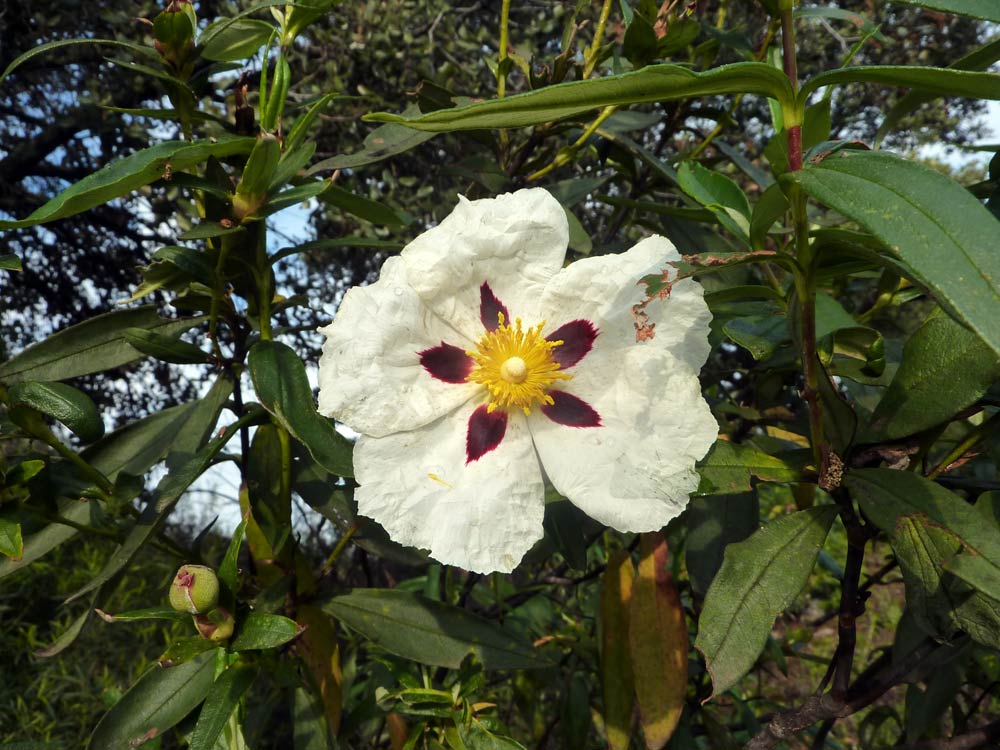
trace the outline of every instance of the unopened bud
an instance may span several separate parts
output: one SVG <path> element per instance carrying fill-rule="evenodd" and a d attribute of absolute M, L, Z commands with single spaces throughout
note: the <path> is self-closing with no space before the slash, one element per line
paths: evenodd
<path fill-rule="evenodd" d="M 198 614 L 193 617 L 194 624 L 203 638 L 216 642 L 222 642 L 231 637 L 234 631 L 235 619 L 229 612 L 222 607 L 218 607 L 207 614 Z"/>
<path fill-rule="evenodd" d="M 209 567 L 197 565 L 183 565 L 178 571 L 171 585 L 169 593 L 169 600 L 171 605 L 175 610 L 192 614 L 206 613 L 217 606 L 219 595 L 219 583 L 215 572 Z"/>

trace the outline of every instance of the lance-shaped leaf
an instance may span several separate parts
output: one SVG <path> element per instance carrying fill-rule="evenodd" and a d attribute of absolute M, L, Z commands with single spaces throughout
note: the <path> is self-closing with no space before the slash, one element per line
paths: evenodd
<path fill-rule="evenodd" d="M 215 680 L 205 700 L 190 739 L 190 750 L 213 750 L 230 716 L 237 707 L 241 699 L 252 684 L 258 673 L 258 666 L 243 664 L 235 664 L 227 669 Z"/>
<path fill-rule="evenodd" d="M 236 651 L 270 649 L 288 642 L 301 632 L 300 628 L 294 620 L 278 615 L 253 612 L 238 626 L 231 648 Z"/>
<path fill-rule="evenodd" d="M 358 589 L 349 593 L 332 597 L 321 603 L 322 609 L 336 617 L 374 643 L 399 656 L 425 664 L 457 669 L 468 654 L 473 654 L 486 669 L 518 669 L 544 667 L 551 664 L 539 655 L 530 643 L 524 642 L 495 623 L 472 614 L 465 610 L 408 592 L 395 589 Z"/>
<path fill-rule="evenodd" d="M 702 479 L 699 489 L 699 494 L 725 494 L 750 490 L 752 478 L 770 481 L 798 481 L 800 472 L 780 458 L 759 451 L 750 446 L 736 444 L 726 441 L 717 441 L 699 465 L 699 469 Z"/>
<path fill-rule="evenodd" d="M 727 690 L 752 668 L 763 648 L 777 616 L 789 606 L 805 584 L 837 512 L 836 506 L 823 505 L 785 515 L 768 524 L 744 541 L 727 547 L 722 565 L 706 595 L 695 646 L 704 655 L 713 684 L 713 696 Z"/>
<path fill-rule="evenodd" d="M 195 345 L 172 336 L 168 336 L 157 332 L 139 328 L 131 328 L 124 331 L 125 340 L 134 348 L 144 354 L 169 363 L 178 364 L 201 364 L 209 361 L 209 355 Z"/>
<path fill-rule="evenodd" d="M 686 161 L 681 164 L 677 173 L 679 184 L 682 190 L 711 211 L 723 226 L 743 241 L 746 246 L 750 244 L 749 234 L 751 213 L 749 202 L 737 183 L 727 176 L 704 167 L 696 162 Z"/>
<path fill-rule="evenodd" d="M 600 597 L 602 642 L 601 653 L 601 677 L 604 709 L 603 716 L 609 750 L 628 750 L 634 717 L 635 691 L 632 664 L 629 649 L 629 617 L 635 573 L 630 556 L 625 551 L 617 551 L 609 557 L 608 565 L 601 577 L 601 593 Z"/>
<path fill-rule="evenodd" d="M 321 699 L 325 726 L 322 733 L 325 737 L 327 729 L 335 736 L 339 729 L 342 710 L 342 677 L 339 648 L 333 618 L 314 605 L 299 605 L 296 614 L 298 625 L 304 629 L 297 644 L 297 651 L 308 669 Z"/>
<path fill-rule="evenodd" d="M 402 124 L 419 130 L 437 132 L 472 129 L 518 127 L 553 121 L 610 105 L 623 106 L 631 104 L 725 94 L 748 93 L 771 97 L 781 102 L 783 109 L 790 112 L 795 110 L 794 98 L 787 77 L 774 67 L 763 63 L 741 62 L 722 66 L 703 72 L 697 72 L 685 67 L 668 64 L 648 66 L 640 70 L 619 75 L 558 84 L 522 94 L 459 107 L 439 110 L 423 115 L 411 117 L 382 113 L 369 114 L 364 119 Z"/>
<path fill-rule="evenodd" d="M 992 0 L 895 0 L 908 5 L 921 6 L 947 12 L 996 22 L 1000 23 L 1000 7 Z"/>
<path fill-rule="evenodd" d="M 640 715 L 647 748 L 661 748 L 667 743 L 676 728 L 683 710 L 688 680 L 687 667 L 689 642 L 683 607 L 669 571 L 669 555 L 666 541 L 661 532 L 642 534 L 638 572 L 634 582 L 629 612 L 629 648 Z"/>
<path fill-rule="evenodd" d="M 166 668 L 157 666 L 143 676 L 100 721 L 91 736 L 88 747 L 92 750 L 120 750 L 134 747 L 161 735 L 182 719 L 205 698 L 213 684 L 216 650 L 214 649 L 177 666 Z"/>
<path fill-rule="evenodd" d="M 340 476 L 353 477 L 352 455 L 353 445 L 336 430 L 332 422 L 319 415 L 315 408 L 312 393 L 303 363 L 289 346 L 273 341 L 261 341 L 253 346 L 248 357 L 250 374 L 260 402 L 289 432 L 307 448 L 312 456 L 324 469 Z"/>
<path fill-rule="evenodd" d="M 1000 222 L 964 188 L 950 178 L 928 167 L 881 152 L 844 151 L 818 164 L 813 164 L 781 179 L 797 179 L 808 194 L 862 225 L 882 241 L 890 253 L 908 266 L 917 280 L 934 292 L 938 299 L 981 336 L 993 350 L 1000 353 L 1000 326 L 996 326 L 996 312 L 1000 307 L 1000 256 L 993 248 Z"/>
<path fill-rule="evenodd" d="M 205 141 L 194 143 L 183 141 L 168 141 L 138 152 L 108 165 L 84 178 L 53 198 L 24 219 L 15 221 L 0 221 L 0 231 L 37 225 L 80 213 L 119 197 L 124 196 L 163 177 L 167 169 L 179 171 L 200 163 L 212 156 L 218 158 L 249 153 L 255 142 L 254 138 L 220 136 L 217 141 Z"/>
<path fill-rule="evenodd" d="M 177 335 L 199 323 L 203 318 L 168 319 L 159 317 L 153 305 L 115 311 L 94 317 L 51 335 L 0 365 L 0 381 L 9 385 L 27 380 L 56 381 L 115 368 L 141 358 L 143 354 L 131 346 L 125 338 L 125 330 L 136 327 L 166 335 Z"/>
<path fill-rule="evenodd" d="M 387 124 L 377 128 L 366 137 L 360 150 L 351 154 L 335 156 L 317 163 L 307 171 L 307 176 L 323 171 L 330 171 L 340 169 L 353 169 L 375 163 L 411 149 L 432 138 L 435 134 L 418 131 L 396 124 Z"/>
<path fill-rule="evenodd" d="M 905 437 L 945 422 L 981 398 L 1000 375 L 1000 357 L 976 334 L 937 310 L 924 323 L 906 342 L 900 365 L 872 415 L 865 437 L 871 440 L 892 440 Z"/>
<path fill-rule="evenodd" d="M 828 71 L 812 78 L 805 83 L 799 93 L 800 100 L 805 101 L 812 92 L 824 86 L 843 83 L 874 83 L 908 88 L 918 91 L 946 96 L 958 96 L 994 100 L 1000 99 L 1000 74 L 973 72 L 953 69 L 915 66 L 856 66 Z"/>
<path fill-rule="evenodd" d="M 11 388 L 9 394 L 11 405 L 26 405 L 60 422 L 68 428 L 84 442 L 92 442 L 100 438 L 104 432 L 104 426 L 96 406 L 89 396 L 74 387 L 61 383 L 28 381 L 19 383 Z"/>

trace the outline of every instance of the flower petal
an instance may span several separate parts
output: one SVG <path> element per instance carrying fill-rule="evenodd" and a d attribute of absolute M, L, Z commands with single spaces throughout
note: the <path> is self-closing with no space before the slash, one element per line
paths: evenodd
<path fill-rule="evenodd" d="M 458 384 L 465 383 L 474 363 L 471 357 L 461 348 L 442 341 L 438 346 L 426 349 L 418 353 L 421 364 L 430 375 L 446 383 Z"/>
<path fill-rule="evenodd" d="M 476 409 L 469 418 L 466 440 L 466 462 L 470 463 L 479 460 L 487 453 L 497 448 L 503 439 L 507 428 L 508 420 L 507 412 L 503 410 L 497 410 L 490 413 L 487 405 L 483 404 Z"/>
<path fill-rule="evenodd" d="M 467 346 L 471 344 L 431 312 L 407 283 L 405 267 L 399 258 L 389 258 L 383 266 L 379 280 L 369 286 L 351 288 L 343 299 L 332 324 L 319 330 L 327 336 L 319 368 L 319 411 L 326 416 L 334 417 L 358 432 L 375 436 L 417 428 L 433 421 L 469 400 L 479 390 L 475 384 L 457 384 L 432 377 L 421 363 L 420 352 L 435 348 L 444 340 Z"/>
<path fill-rule="evenodd" d="M 669 264 L 681 258 L 672 244 L 663 237 L 655 236 L 642 240 L 624 254 L 600 256 L 578 260 L 559 272 L 547 285 L 541 299 L 539 317 L 553 322 L 577 318 L 589 320 L 601 331 L 595 346 L 616 348 L 637 345 L 632 306 L 645 300 L 645 287 L 638 282 L 645 276 L 656 275 L 667 269 L 675 279 L 676 273 Z M 704 300 L 702 287 L 691 278 L 675 282 L 667 299 L 655 299 L 644 308 L 650 323 L 655 325 L 653 336 L 639 345 L 670 351 L 674 358 L 686 364 L 690 372 L 697 373 L 709 355 L 708 331 L 711 315 Z"/>
<path fill-rule="evenodd" d="M 475 461 L 467 462 L 464 436 L 475 405 L 469 404 L 425 427 L 380 438 L 360 437 L 355 449 L 354 466 L 359 488 L 355 491 L 360 513 L 378 521 L 396 542 L 430 550 L 431 555 L 440 562 L 483 573 L 495 571 L 510 572 L 536 540 L 541 539 L 544 510 L 543 487 L 538 460 L 522 414 L 511 413 L 504 438 L 497 447 Z"/>
<path fill-rule="evenodd" d="M 472 340 L 478 340 L 484 331 L 480 316 L 482 284 L 487 281 L 496 298 L 508 306 L 514 315 L 528 321 L 533 319 L 539 296 L 545 284 L 562 266 L 568 242 L 567 222 L 563 208 L 546 190 L 537 188 L 521 190 L 492 199 L 469 201 L 461 197 L 455 210 L 437 226 L 421 234 L 404 249 L 401 256 L 406 264 L 410 283 L 429 307 Z"/>
<path fill-rule="evenodd" d="M 553 400 L 553 404 L 543 404 L 540 409 L 546 417 L 559 424 L 574 427 L 601 427 L 601 417 L 587 402 L 567 392 L 558 390 L 551 390 L 547 393 Z"/>
<path fill-rule="evenodd" d="M 507 308 L 496 296 L 488 282 L 484 281 L 480 288 L 480 319 L 485 329 L 492 332 L 499 328 L 499 314 L 502 313 L 506 322 L 510 325 L 511 319 L 510 314 Z"/>
<path fill-rule="evenodd" d="M 660 528 L 682 511 L 699 481 L 694 465 L 707 451 L 717 437 L 718 426 L 701 394 L 699 381 L 687 366 L 665 353 L 649 347 L 636 346 L 626 349 L 604 350 L 598 345 L 576 371 L 567 388 L 599 413 L 602 425 L 585 429 L 559 424 L 542 413 L 532 413 L 528 421 L 543 468 L 557 490 L 593 518 L 620 531 L 643 532 Z"/>
<path fill-rule="evenodd" d="M 571 367 L 579 362 L 591 349 L 599 333 L 598 329 L 588 320 L 578 319 L 565 324 L 546 336 L 546 340 L 551 341 L 561 340 L 563 343 L 552 351 L 553 360 L 563 369 Z"/>

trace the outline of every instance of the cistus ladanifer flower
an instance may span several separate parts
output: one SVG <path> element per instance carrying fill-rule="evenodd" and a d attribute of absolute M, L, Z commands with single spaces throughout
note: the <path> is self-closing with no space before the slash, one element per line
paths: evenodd
<path fill-rule="evenodd" d="M 677 280 L 666 294 L 647 303 L 640 326 L 632 308 L 647 298 L 643 277 L 677 276 L 670 264 L 681 256 L 665 237 L 648 237 L 623 254 L 584 258 L 563 268 L 569 234 L 564 209 L 546 190 L 534 188 L 474 202 L 462 198 L 452 213 L 385 262 L 377 282 L 347 292 L 331 325 L 320 330 L 326 337 L 319 371 L 319 411 L 361 433 L 353 453 L 359 513 L 377 520 L 397 542 L 425 549 L 438 561 L 478 572 L 511 571 L 543 532 L 544 480 L 594 519 L 623 532 L 657 530 L 681 512 L 699 481 L 694 466 L 716 438 L 718 427 L 700 391 L 697 375 L 709 352 L 709 313 L 700 285 L 690 279 Z"/>

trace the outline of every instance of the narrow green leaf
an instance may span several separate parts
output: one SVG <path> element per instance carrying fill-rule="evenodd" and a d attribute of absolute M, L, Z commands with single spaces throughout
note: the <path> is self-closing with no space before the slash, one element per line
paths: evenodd
<path fill-rule="evenodd" d="M 200 48 L 201 58 L 218 62 L 235 62 L 244 60 L 254 55 L 269 38 L 274 31 L 273 25 L 261 20 L 241 18 L 228 23 L 218 22 L 207 27 L 203 33 L 210 40 Z M 213 27 L 220 24 L 224 24 L 217 33 Z"/>
<path fill-rule="evenodd" d="M 763 648 L 776 617 L 787 608 L 805 585 L 837 511 L 835 506 L 824 505 L 781 516 L 744 541 L 728 546 L 723 564 L 709 589 L 699 621 L 699 630 L 695 647 L 704 654 L 713 684 L 713 696 L 731 687 L 752 668 Z"/>
<path fill-rule="evenodd" d="M 216 654 L 214 649 L 178 666 L 166 668 L 157 666 L 143 676 L 100 721 L 91 736 L 88 747 L 92 750 L 120 750 L 133 747 L 161 735 L 182 719 L 204 699 L 213 685 L 215 658 Z"/>
<path fill-rule="evenodd" d="M 262 341 L 254 345 L 250 351 L 248 361 L 251 378 L 261 403 L 291 434 L 305 446 L 316 461 L 325 469 L 340 476 L 353 476 L 352 454 L 354 446 L 335 429 L 332 422 L 320 416 L 316 410 L 304 366 L 296 354 L 286 345 L 271 341 Z"/>
<path fill-rule="evenodd" d="M 909 88 L 918 91 L 945 96 L 958 96 L 979 99 L 1000 100 L 1000 75 L 943 68 L 912 66 L 857 66 L 827 71 L 809 79 L 802 87 L 799 94 L 800 101 L 805 101 L 811 93 L 824 86 L 846 83 L 874 83 Z"/>
<path fill-rule="evenodd" d="M 84 442 L 92 442 L 103 436 L 104 425 L 96 406 L 89 396 L 74 387 L 61 383 L 28 381 L 16 384 L 9 391 L 11 405 L 25 405 L 62 423 Z"/>
<path fill-rule="evenodd" d="M 457 669 L 467 654 L 473 653 L 486 669 L 522 669 L 549 666 L 549 662 L 538 654 L 530 643 L 523 642 L 496 624 L 461 609 L 408 592 L 394 589 L 358 589 L 349 593 L 332 597 L 321 603 L 322 609 L 336 617 L 374 643 L 397 655 L 420 663 Z"/>
<path fill-rule="evenodd" d="M 230 716 L 237 707 L 240 701 L 255 679 L 259 670 L 256 665 L 234 664 L 219 675 L 212 686 L 205 700 L 190 739 L 189 750 L 213 750 Z"/>
<path fill-rule="evenodd" d="M 701 463 L 699 469 L 702 479 L 698 494 L 725 494 L 752 490 L 752 478 L 770 481 L 797 481 L 800 477 L 799 471 L 788 464 L 780 458 L 763 453 L 745 445 L 734 444 L 728 441 L 717 441 Z"/>
<path fill-rule="evenodd" d="M 234 532 L 218 570 L 218 577 L 231 594 L 235 594 L 238 588 L 238 559 L 248 519 L 245 515 Z"/>
<path fill-rule="evenodd" d="M 811 164 L 788 178 L 798 180 L 807 193 L 865 227 L 883 242 L 891 254 L 905 263 L 917 279 L 929 289 L 1000 354 L 1000 326 L 996 326 L 996 310 L 1000 308 L 1000 255 L 992 250 L 1000 222 L 963 187 L 948 177 L 928 167 L 881 152 L 844 151 L 818 164 Z"/>
<path fill-rule="evenodd" d="M 906 342 L 900 365 L 872 415 L 864 438 L 870 441 L 899 439 L 941 424 L 980 399 L 1000 376 L 1000 359 L 978 336 L 937 309 Z"/>
<path fill-rule="evenodd" d="M 152 305 L 135 308 L 119 310 L 94 317 L 51 335 L 0 365 L 0 381 L 9 385 L 28 380 L 49 381 L 62 380 L 115 368 L 141 358 L 143 354 L 130 346 L 125 338 L 124 330 L 137 327 L 167 335 L 176 335 L 198 324 L 204 318 L 161 319 Z"/>
<path fill-rule="evenodd" d="M 209 360 L 209 354 L 193 344 L 189 343 L 178 338 L 141 328 L 129 328 L 123 332 L 125 340 L 133 347 L 142 353 L 160 360 L 175 364 L 203 364 Z"/>
<path fill-rule="evenodd" d="M 604 708 L 603 715 L 609 750 L 628 750 L 634 721 L 635 691 L 632 664 L 629 652 L 629 639 L 623 635 L 629 633 L 629 612 L 635 574 L 630 556 L 625 551 L 617 551 L 609 556 L 608 565 L 601 578 L 600 610 L 602 639 L 601 650 L 601 678 Z"/>
<path fill-rule="evenodd" d="M 790 112 L 796 109 L 788 78 L 780 70 L 763 63 L 741 62 L 720 66 L 701 73 L 678 65 L 654 65 L 624 74 L 558 84 L 523 94 L 441 110 L 414 117 L 380 113 L 369 114 L 363 119 L 403 124 L 414 129 L 435 132 L 486 128 L 519 127 L 553 121 L 610 105 L 622 106 L 630 104 L 726 94 L 747 93 L 771 97 L 781 102 L 783 108 Z"/>
<path fill-rule="evenodd" d="M 239 233 L 246 231 L 245 227 L 238 225 L 228 225 L 220 222 L 208 221 L 203 221 L 190 229 L 183 232 L 177 236 L 177 239 L 184 241 L 207 239 Z"/>
<path fill-rule="evenodd" d="M 248 153 L 256 139 L 245 137 L 221 137 L 217 140 L 192 143 L 185 141 L 168 141 L 140 151 L 110 164 L 76 183 L 40 207 L 25 219 L 14 221 L 0 221 L 0 230 L 28 227 L 77 214 L 116 198 L 126 195 L 163 177 L 168 166 L 173 170 L 183 170 L 202 162 L 211 156 L 219 158 Z"/>
<path fill-rule="evenodd" d="M 53 549 L 77 535 L 77 530 L 71 526 L 58 523 L 52 523 L 38 531 L 29 535 L 23 541 L 22 553 L 19 559 L 0 559 L 0 579 L 34 562 Z M 83 524 L 90 522 L 91 507 L 90 503 L 95 501 L 86 501 L 74 499 L 63 502 L 59 508 L 59 515 L 74 523 Z"/>
<path fill-rule="evenodd" d="M 159 54 L 151 47 L 116 40 L 87 38 L 81 39 L 60 40 L 43 44 L 32 48 L 12 61 L 0 76 L 0 84 L 18 67 L 33 57 L 64 47 L 96 44 L 102 46 L 121 47 L 156 60 L 160 58 Z"/>
<path fill-rule="evenodd" d="M 112 614 L 96 608 L 95 612 L 107 623 L 155 620 L 189 620 L 190 616 L 167 606 L 152 607 Z"/>
<path fill-rule="evenodd" d="M 9 271 L 21 271 L 23 270 L 20 258 L 16 255 L 12 254 L 4 254 L 0 256 L 0 270 Z"/>
<path fill-rule="evenodd" d="M 1000 7 L 992 0 L 895 0 L 898 2 L 913 6 L 932 8 L 942 11 L 996 22 L 1000 22 Z"/>
<path fill-rule="evenodd" d="M 308 242 L 295 246 L 283 248 L 272 257 L 276 260 L 300 253 L 317 252 L 347 248 L 366 248 L 379 251 L 394 252 L 401 250 L 403 246 L 401 242 L 356 236 L 347 236 L 335 239 L 317 240 Z"/>
<path fill-rule="evenodd" d="M 412 149 L 433 137 L 434 133 L 420 132 L 399 124 L 387 124 L 376 128 L 366 137 L 360 150 L 351 154 L 336 156 L 321 161 L 314 165 L 307 171 L 307 176 L 323 171 L 331 171 L 341 169 L 353 169 L 375 163 Z"/>
<path fill-rule="evenodd" d="M 253 612 L 249 614 L 245 620 L 238 627 L 231 645 L 232 650 L 236 651 L 269 649 L 278 647 L 296 637 L 300 633 L 300 628 L 294 620 L 278 615 Z"/>
<path fill-rule="evenodd" d="M 50 658 L 57 655 L 73 644 L 89 621 L 100 592 L 95 590 L 88 605 L 80 615 L 47 647 L 35 651 L 35 655 L 42 658 Z"/>
<path fill-rule="evenodd" d="M 356 194 L 331 184 L 319 196 L 323 201 L 350 214 L 376 224 L 391 226 L 404 226 L 410 222 L 394 210 L 383 204 Z"/>

